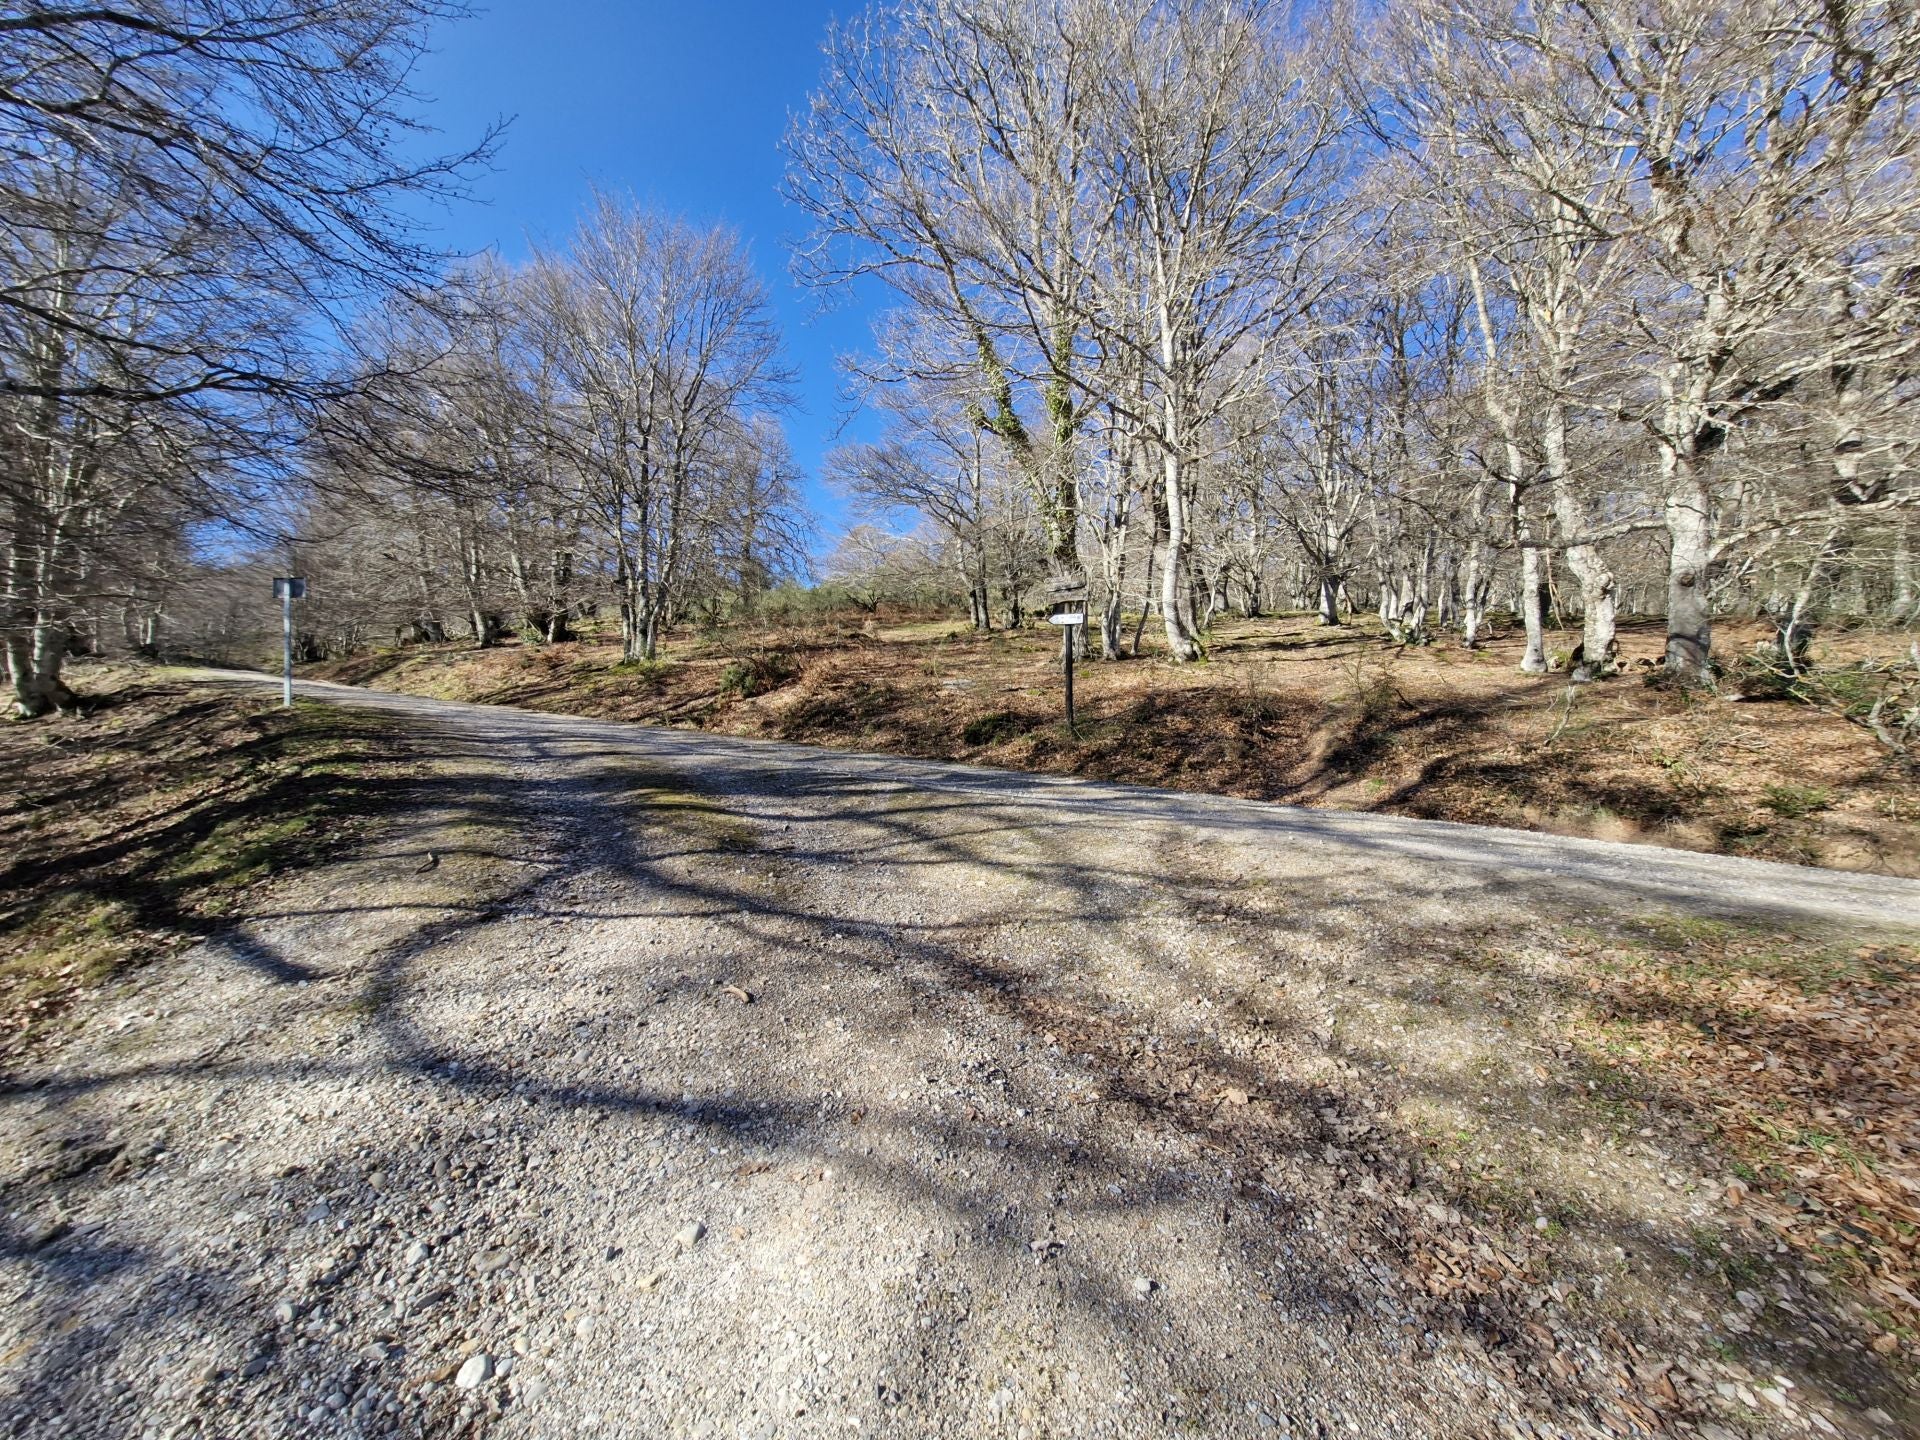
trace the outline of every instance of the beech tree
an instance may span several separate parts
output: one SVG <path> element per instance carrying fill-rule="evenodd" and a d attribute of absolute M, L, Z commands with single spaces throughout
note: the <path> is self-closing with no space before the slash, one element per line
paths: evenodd
<path fill-rule="evenodd" d="M 1103 595 L 1102 654 L 1118 657 L 1119 605 L 1158 613 L 1175 659 L 1195 658 L 1213 616 L 1275 597 L 1336 623 L 1370 605 L 1391 635 L 1414 644 L 1443 624 L 1477 645 L 1504 608 L 1526 632 L 1521 668 L 1599 680 L 1616 669 L 1621 607 L 1666 618 L 1666 670 L 1682 684 L 1711 680 L 1711 616 L 1733 608 L 1773 615 L 1788 666 L 1823 608 L 1912 617 L 1915 166 L 1918 34 L 1904 6 L 1783 0 L 1592 1 L 1556 7 L 1435 0 L 1309 17 L 1259 0 L 1087 5 L 1076 0 L 894 0 L 832 34 L 822 86 L 790 138 L 791 190 L 816 223 L 798 264 L 809 281 L 883 277 L 901 299 L 885 333 L 927 328 L 963 338 L 976 391 L 975 422 L 1033 476 L 1052 564 L 1097 575 Z M 1548 654 L 1548 599 L 1582 627 L 1571 657 Z M 917 374 L 883 344 L 872 378 L 910 385 Z M 1059 515 L 1077 516 L 1077 564 L 1061 564 Z"/>
<path fill-rule="evenodd" d="M 430 24 L 462 13 L 435 0 L 294 0 L 146 0 L 132 7 L 13 6 L 0 16 L 0 406 L 7 433 L 0 501 L 0 639 L 13 708 L 28 716 L 73 703 L 60 674 L 68 652 L 86 646 L 104 608 L 131 603 L 132 574 L 117 556 L 149 547 L 195 521 L 245 521 L 315 401 L 337 392 L 338 362 L 312 340 L 330 330 L 339 340 L 369 296 L 404 293 L 431 281 L 440 261 L 401 212 L 402 201 L 451 194 L 492 145 L 420 161 L 402 159 L 405 139 L 421 130 L 406 80 Z"/>
<path fill-rule="evenodd" d="M 654 658 L 661 630 L 702 552 L 699 540 L 728 524 L 728 506 L 739 498 L 733 482 L 761 468 L 743 428 L 755 411 L 784 403 L 787 379 L 764 289 L 734 236 L 723 230 L 703 231 L 602 198 L 579 227 L 568 251 L 544 253 L 536 262 L 541 323 L 575 406 L 574 444 L 586 502 L 616 562 L 622 630 L 629 659 Z"/>

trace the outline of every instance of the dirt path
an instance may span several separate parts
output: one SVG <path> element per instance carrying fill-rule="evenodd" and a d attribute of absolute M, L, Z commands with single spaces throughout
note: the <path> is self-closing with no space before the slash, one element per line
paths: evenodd
<path fill-rule="evenodd" d="M 356 859 L 287 883 L 227 939 L 121 993 L 68 1047 L 0 1089 L 0 1432 L 22 1435 L 451 1434 L 657 1436 L 1365 1436 L 1893 1433 L 1915 1414 L 1904 1374 L 1853 1345 L 1839 1299 L 1791 1267 L 1737 1295 L 1676 1259 L 1726 1218 L 1712 1152 L 1676 1115 L 1615 1135 L 1590 1131 L 1574 1058 L 1550 1026 L 1567 999 L 1550 965 L 1524 963 L 1585 914 L 1738 915 L 1847 935 L 1920 926 L 1920 884 L 1651 850 L 1008 775 L 309 686 L 307 694 L 404 714 L 440 755 L 405 826 Z M 1449 1188 L 1429 1130 L 1461 1113 L 1531 1158 L 1518 1210 L 1473 1211 Z"/>

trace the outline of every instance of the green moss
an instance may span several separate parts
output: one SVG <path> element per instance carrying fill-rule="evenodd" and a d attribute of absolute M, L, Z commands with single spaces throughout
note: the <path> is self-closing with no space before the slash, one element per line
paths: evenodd
<path fill-rule="evenodd" d="M 633 808 L 642 824 L 658 827 L 724 851 L 744 853 L 759 849 L 758 833 L 751 823 L 731 813 L 716 801 L 689 788 L 681 776 L 667 769 L 625 759 L 612 763 L 606 772 L 613 783 L 615 798 Z"/>

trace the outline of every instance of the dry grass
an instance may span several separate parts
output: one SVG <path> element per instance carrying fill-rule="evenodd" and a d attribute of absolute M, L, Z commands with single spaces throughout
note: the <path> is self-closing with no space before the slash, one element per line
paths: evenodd
<path fill-rule="evenodd" d="M 1920 1118 L 1912 1081 L 1920 1062 L 1920 954 L 1912 943 L 1788 935 L 1773 929 L 1706 920 L 1650 917 L 1605 933 L 1573 937 L 1568 951 L 1591 996 L 1576 1030 L 1583 1048 L 1608 1084 L 1631 1076 L 1630 1092 L 1655 1091 L 1708 1126 L 1737 1160 L 1725 1199 L 1742 1217 L 1744 1248 L 1766 1253 L 1777 1239 L 1808 1263 L 1858 1287 L 1873 1307 L 1874 1347 L 1887 1355 L 1920 1340 Z"/>
<path fill-rule="evenodd" d="M 131 966 L 173 952 L 219 930 L 244 909 L 246 891 L 279 873 L 319 863 L 341 852 L 383 800 L 385 783 L 408 764 L 380 716 L 301 703 L 289 712 L 264 699 L 217 693 L 128 670 L 92 671 L 78 677 L 89 698 L 85 716 L 0 727 L 0 768 L 12 778 L 0 795 L 0 1050 L 14 1049 L 39 1037 L 72 1006 Z"/>
<path fill-rule="evenodd" d="M 415 693 L 1265 799 L 1501 825 L 1903 875 L 1920 875 L 1920 811 L 1911 771 L 1857 726 L 1791 701 L 1677 693 L 1646 683 L 1663 642 L 1658 625 L 1629 625 L 1622 634 L 1626 674 L 1570 693 L 1563 675 L 1521 676 L 1515 635 L 1471 651 L 1448 639 L 1418 649 L 1395 646 L 1369 622 L 1322 630 L 1309 616 L 1221 623 L 1205 665 L 1174 666 L 1158 655 L 1080 668 L 1078 735 L 1063 724 L 1055 631 L 977 636 L 951 621 L 749 630 L 674 637 L 660 662 L 623 666 L 610 639 L 554 647 L 440 648 L 382 653 L 314 667 L 312 675 Z M 1721 631 L 1730 654 L 1753 639 L 1730 625 Z M 1570 650 L 1577 634 L 1551 635 L 1550 649 Z"/>

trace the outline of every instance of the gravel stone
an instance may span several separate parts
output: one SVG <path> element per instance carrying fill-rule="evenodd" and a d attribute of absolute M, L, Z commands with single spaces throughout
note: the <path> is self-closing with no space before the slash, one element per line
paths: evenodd
<path fill-rule="evenodd" d="M 1639 1240 L 1728 1223 L 1716 1170 L 1655 1113 L 1658 1134 L 1567 1145 L 1576 1168 L 1531 1176 L 1540 1197 L 1505 1219 L 1478 1212 L 1410 1135 L 1472 1121 L 1511 1154 L 1569 1114 L 1581 1058 L 1518 1020 L 1523 987 L 1581 995 L 1586 974 L 1526 971 L 1570 915 L 1765 914 L 1845 925 L 1920 923 L 1920 886 L 1711 856 L 1163 793 L 360 692 L 308 689 L 370 708 L 420 736 L 419 776 L 356 775 L 382 802 L 365 843 L 250 892 L 232 926 L 107 986 L 47 1053 L 10 1063 L 0 1123 L 10 1233 L 50 1242 L 0 1253 L 1 1394 L 9 1440 L 109 1440 L 163 1434 L 810 1436 L 1152 1440 L 1175 1434 L 1383 1439 L 1715 1433 L 1770 1440 L 1833 1429 L 1888 1434 L 1912 1419 L 1845 1410 L 1788 1344 L 1730 1368 L 1785 1327 L 1842 1331 L 1835 1299 L 1776 1270 L 1739 1300 Z M 570 663 L 562 649 L 524 649 L 501 663 Z M 229 1377 L 192 1383 L 207 1356 Z"/>

